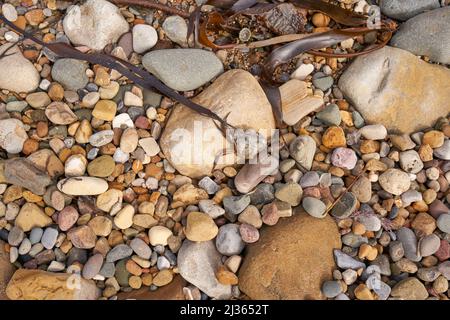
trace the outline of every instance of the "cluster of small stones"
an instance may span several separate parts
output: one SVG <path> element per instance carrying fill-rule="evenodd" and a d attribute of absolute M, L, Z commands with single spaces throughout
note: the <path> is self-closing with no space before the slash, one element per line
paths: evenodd
<path fill-rule="evenodd" d="M 233 286 L 233 297 L 240 298 L 237 275 L 245 246 L 258 241 L 260 228 L 274 226 L 281 219 L 303 211 L 319 220 L 329 214 L 336 219 L 342 237 L 343 249 L 333 252 L 338 269 L 333 273 L 334 280 L 324 282 L 322 292 L 328 298 L 369 300 L 394 298 L 447 299 L 450 274 L 450 194 L 450 118 L 442 118 L 432 130 L 406 135 L 390 135 L 382 125 L 366 125 L 360 114 L 346 101 L 334 83 L 333 76 L 346 59 L 327 59 L 303 55 L 291 78 L 306 81 L 315 94 L 324 98 L 326 107 L 281 130 L 280 164 L 271 175 L 260 177 L 254 167 L 247 165 L 239 169 L 227 167 L 199 180 L 180 175 L 163 156 L 157 142 L 172 101 L 133 85 L 114 70 L 66 60 L 65 67 L 80 71 L 77 81 L 83 85 L 74 90 L 66 87 L 78 85 L 55 70 L 60 68 L 38 48 L 24 50 L 24 57 L 32 62 L 42 78 L 35 93 L 17 95 L 4 89 L 1 93 L 0 116 L 0 171 L 0 239 L 6 241 L 11 263 L 22 268 L 81 274 L 83 278 L 95 280 L 104 298 L 115 299 L 119 291 L 127 291 L 145 286 L 153 291 L 170 283 L 178 272 L 177 253 L 185 239 L 197 242 L 213 241 L 223 260 L 215 275 L 219 283 Z M 63 2 L 49 0 L 45 9 L 30 0 L 16 8 L 16 24 L 37 26 L 45 33 L 44 42 L 63 37 L 62 26 L 48 27 L 50 17 L 66 7 Z M 132 7 L 120 11 L 132 25 L 149 24 L 159 30 L 158 14 L 144 14 Z M 140 54 L 150 49 L 134 44 L 127 55 L 123 47 L 117 46 L 111 52 L 134 63 L 139 63 Z M 206 295 L 192 285 L 186 291 L 191 299 L 207 299 Z M 320 14 L 313 20 L 316 28 L 326 28 L 329 21 Z M 352 40 L 341 44 L 343 51 L 357 45 Z M 14 35 L 0 32 L 6 42 Z"/>

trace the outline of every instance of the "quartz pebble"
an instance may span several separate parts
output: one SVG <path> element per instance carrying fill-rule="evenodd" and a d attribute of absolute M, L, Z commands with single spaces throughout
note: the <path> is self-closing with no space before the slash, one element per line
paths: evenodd
<path fill-rule="evenodd" d="M 132 31 L 133 37 L 133 50 L 138 53 L 143 53 L 149 50 L 156 44 L 158 40 L 158 36 L 156 30 L 151 26 L 143 24 L 139 24 L 134 26 Z"/>

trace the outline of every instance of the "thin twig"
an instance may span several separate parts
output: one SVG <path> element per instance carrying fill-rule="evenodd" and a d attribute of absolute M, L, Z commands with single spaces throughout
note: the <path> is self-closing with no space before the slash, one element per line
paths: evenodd
<path fill-rule="evenodd" d="M 178 15 L 184 18 L 189 18 L 190 14 L 190 13 L 158 3 L 144 0 L 111 0 L 109 1 L 119 5 L 131 5 L 140 6 L 144 7 L 151 8 L 167 12 L 168 13 Z"/>
<path fill-rule="evenodd" d="M 365 170 L 363 170 L 350 184 L 336 199 L 326 211 L 325 214 L 328 214 L 341 199 L 344 195 L 345 193 L 350 192 L 351 189 L 356 182 L 365 172 Z"/>
<path fill-rule="evenodd" d="M 251 49 L 269 46 L 281 43 L 289 42 L 297 40 L 302 39 L 310 35 L 311 34 L 289 34 L 287 35 L 283 35 L 264 40 L 252 42 L 248 44 L 240 44 L 235 46 L 234 48 L 237 49 L 242 49 L 246 48 Z"/>

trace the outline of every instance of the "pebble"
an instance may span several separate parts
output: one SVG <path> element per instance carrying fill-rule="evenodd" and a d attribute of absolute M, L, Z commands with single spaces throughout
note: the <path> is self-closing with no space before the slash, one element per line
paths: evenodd
<path fill-rule="evenodd" d="M 45 112 L 46 117 L 53 123 L 60 125 L 67 125 L 72 123 L 78 120 L 77 115 L 70 109 L 68 105 L 62 102 L 52 102 L 46 107 Z"/>
<path fill-rule="evenodd" d="M 250 197 L 247 195 L 243 195 L 241 196 L 228 196 L 224 197 L 223 201 L 223 205 L 226 212 L 231 214 L 233 215 L 237 215 L 243 211 L 250 203 Z"/>
<path fill-rule="evenodd" d="M 88 226 L 85 225 L 70 229 L 67 234 L 68 238 L 76 248 L 83 249 L 90 249 L 94 247 L 96 242 L 96 236 L 92 229 Z"/>
<path fill-rule="evenodd" d="M 433 151 L 434 156 L 440 159 L 445 160 L 450 160 L 450 139 L 446 139 L 441 147 L 434 149 L 434 153 Z"/>
<path fill-rule="evenodd" d="M 198 182 L 199 187 L 203 189 L 209 194 L 211 195 L 216 193 L 220 190 L 220 186 L 211 179 L 211 178 L 207 176 L 203 178 Z"/>
<path fill-rule="evenodd" d="M 71 42 L 77 45 L 83 45 L 97 51 L 101 50 L 107 45 L 116 42 L 122 34 L 128 32 L 129 26 L 127 22 L 120 12 L 118 7 L 111 3 L 105 0 L 89 0 L 81 6 L 77 5 L 71 6 L 67 12 L 63 21 L 64 32 Z"/>
<path fill-rule="evenodd" d="M 169 269 L 171 265 L 170 264 L 169 260 L 165 257 L 163 256 L 159 256 L 157 260 L 157 267 L 160 271 L 161 270 Z"/>
<path fill-rule="evenodd" d="M 6 3 L 2 5 L 1 9 L 2 13 L 7 20 L 11 22 L 15 22 L 18 18 L 18 14 L 15 7 L 12 4 Z"/>
<path fill-rule="evenodd" d="M 421 256 L 424 257 L 430 256 L 437 252 L 439 250 L 440 246 L 440 240 L 438 236 L 434 234 L 430 234 L 419 240 L 419 251 Z"/>
<path fill-rule="evenodd" d="M 26 255 L 30 251 L 32 246 L 31 241 L 27 238 L 25 238 L 21 243 L 18 249 L 19 256 L 20 255 Z"/>
<path fill-rule="evenodd" d="M 333 252 L 337 266 L 342 269 L 350 269 L 357 270 L 361 268 L 365 268 L 366 267 L 364 263 L 357 260 L 339 250 L 335 249 Z"/>
<path fill-rule="evenodd" d="M 420 261 L 422 257 L 418 253 L 417 243 L 417 239 L 416 236 L 412 230 L 408 228 L 402 227 L 396 233 L 398 241 L 402 243 L 404 249 L 405 257 L 410 260 L 416 262 Z"/>
<path fill-rule="evenodd" d="M 370 180 L 366 177 L 365 176 L 361 176 L 353 185 L 351 189 L 351 191 L 355 196 L 360 203 L 365 203 L 369 202 L 372 197 L 372 184 Z"/>
<path fill-rule="evenodd" d="M 419 155 L 416 151 L 412 150 L 408 150 L 400 153 L 400 165 L 402 169 L 406 172 L 412 173 L 415 174 L 419 172 L 423 169 L 423 163 Z"/>
<path fill-rule="evenodd" d="M 6 111 L 9 112 L 22 112 L 28 105 L 29 104 L 25 101 L 11 101 L 6 104 Z"/>
<path fill-rule="evenodd" d="M 330 126 L 324 133 L 322 137 L 322 144 L 327 148 L 332 149 L 340 147 L 345 147 L 347 142 L 346 141 L 345 135 L 343 129 L 340 127 L 334 126 Z"/>
<path fill-rule="evenodd" d="M 91 227 L 95 235 L 104 237 L 108 236 L 111 232 L 113 225 L 111 219 L 105 216 L 102 216 L 98 215 L 90 220 L 88 223 L 88 226 Z"/>
<path fill-rule="evenodd" d="M 43 234 L 43 229 L 41 228 L 35 227 L 37 228 L 33 228 L 30 233 L 29 238 L 32 245 L 39 243 Z M 63 231 L 65 231 L 64 229 Z"/>
<path fill-rule="evenodd" d="M 79 60 L 71 59 L 59 59 L 53 64 L 51 73 L 53 80 L 63 85 L 65 89 L 75 91 L 84 88 L 87 84 L 89 80 L 86 74 L 86 70 L 88 66 L 87 62 Z"/>
<path fill-rule="evenodd" d="M 9 258 L 10 263 L 15 263 L 19 256 L 18 249 L 17 247 L 11 247 L 10 250 L 9 254 L 10 260 Z"/>
<path fill-rule="evenodd" d="M 355 167 L 358 160 L 356 155 L 354 151 L 352 149 L 339 147 L 339 148 L 334 149 L 331 157 L 331 161 L 333 165 L 337 167 L 346 169 L 351 170 Z"/>
<path fill-rule="evenodd" d="M 239 230 L 242 240 L 246 243 L 254 243 L 258 241 L 259 239 L 259 232 L 257 228 L 252 225 L 244 223 L 243 223 L 239 226 Z"/>
<path fill-rule="evenodd" d="M 187 221 L 185 231 L 186 238 L 190 239 L 189 240 L 198 242 L 211 240 L 211 239 L 215 238 L 218 233 L 218 228 L 211 217 L 205 213 L 197 212 L 190 212 L 187 217 Z"/>
<path fill-rule="evenodd" d="M 110 176 L 113 172 L 115 168 L 115 164 L 114 160 L 111 156 L 105 155 L 95 158 L 95 159 L 89 163 L 87 167 L 87 171 L 90 176 L 99 177 L 106 177 Z"/>
<path fill-rule="evenodd" d="M 169 229 L 165 227 L 161 226 L 153 226 L 155 227 L 151 227 L 148 233 L 150 244 L 153 246 L 159 245 L 166 246 L 169 237 L 172 236 L 172 231 Z"/>
<path fill-rule="evenodd" d="M 291 74 L 291 78 L 301 80 L 305 80 L 307 76 L 311 74 L 314 70 L 314 65 L 312 64 L 302 64 Z"/>
<path fill-rule="evenodd" d="M 162 27 L 167 37 L 172 41 L 183 47 L 187 47 L 187 36 L 188 28 L 187 24 L 183 18 L 179 16 L 175 15 L 174 16 L 170 16 L 165 19 L 162 25 Z"/>
<path fill-rule="evenodd" d="M 115 264 L 111 262 L 104 262 L 99 272 L 97 273 L 107 278 L 112 278 L 114 275 L 116 270 L 115 269 Z"/>
<path fill-rule="evenodd" d="M 69 157 L 66 161 L 64 165 L 64 172 L 66 177 L 75 177 L 84 175 L 84 174 L 86 170 L 87 161 L 86 159 L 83 155 L 77 154 Z"/>
<path fill-rule="evenodd" d="M 225 214 L 225 210 L 221 207 L 216 204 L 217 203 L 212 200 L 207 199 L 203 200 L 200 200 L 198 204 L 200 211 L 201 211 L 207 214 L 213 219 L 215 219 Z M 243 213 L 242 213 L 238 216 L 240 217 Z"/>
<path fill-rule="evenodd" d="M 387 136 L 387 131 L 385 127 L 383 125 L 379 124 L 376 124 L 372 125 L 367 125 L 359 129 L 359 133 L 366 139 L 371 140 L 384 140 Z"/>
<path fill-rule="evenodd" d="M 8 237 L 8 243 L 12 246 L 19 246 L 23 239 L 24 239 L 25 235 L 24 231 L 19 227 L 15 226 L 13 226 L 9 232 Z"/>
<path fill-rule="evenodd" d="M 357 235 L 353 233 L 348 233 L 341 237 L 342 243 L 343 243 L 348 246 L 354 248 L 358 248 L 364 243 L 368 243 L 368 238 L 360 235 Z"/>
<path fill-rule="evenodd" d="M 450 214 L 441 214 L 437 219 L 436 224 L 440 231 L 450 234 Z"/>
<path fill-rule="evenodd" d="M 117 109 L 117 105 L 114 101 L 110 100 L 99 100 L 95 105 L 91 115 L 98 119 L 106 121 L 111 121 L 114 119 Z"/>
<path fill-rule="evenodd" d="M 245 246 L 245 243 L 243 242 L 239 232 L 239 225 L 235 224 L 225 224 L 219 228 L 218 233 L 216 239 L 216 247 L 219 252 L 224 255 L 228 256 L 237 255 L 241 253 Z"/>
<path fill-rule="evenodd" d="M 341 293 L 342 293 L 342 287 L 339 281 L 325 281 L 322 286 L 322 291 L 324 295 L 328 298 L 333 298 L 337 296 Z"/>
<path fill-rule="evenodd" d="M 54 245 L 55 246 L 57 239 L 59 233 L 58 233 L 57 229 L 53 228 L 46 228 L 43 234 L 41 240 L 42 245 L 43 243 L 44 248 L 49 249 L 53 249 Z"/>
<path fill-rule="evenodd" d="M 316 218 L 324 218 L 326 215 L 326 206 L 321 200 L 311 197 L 304 197 L 302 201 L 302 205 L 306 212 L 310 215 Z"/>
<path fill-rule="evenodd" d="M 301 166 L 307 170 L 311 169 L 316 149 L 316 142 L 310 137 L 305 135 L 301 135 L 294 139 L 291 143 L 289 147 L 289 151 L 292 158 L 298 162 Z"/>
<path fill-rule="evenodd" d="M 439 8 L 439 1 L 431 0 L 416 0 L 405 2 L 398 0 L 393 0 L 386 2 L 380 2 L 380 8 L 383 14 L 391 18 L 397 19 L 402 21 L 407 20 L 423 12 L 433 9 Z"/>
<path fill-rule="evenodd" d="M 303 175 L 300 179 L 300 185 L 303 189 L 304 188 L 316 186 L 319 184 L 319 178 L 320 180 L 319 174 L 315 171 L 310 171 L 303 174 Z"/>
<path fill-rule="evenodd" d="M 278 166 L 278 160 L 274 157 L 269 157 L 255 164 L 248 163 L 244 165 L 234 179 L 234 183 L 237 190 L 241 193 L 248 193 L 257 187 L 260 182 L 270 174 L 276 170 Z"/>
<path fill-rule="evenodd" d="M 364 225 L 364 226 L 367 231 L 371 231 L 376 232 L 381 229 L 382 225 L 381 224 L 381 220 L 375 215 L 361 215 L 357 217 L 357 219 L 355 220 Z"/>
<path fill-rule="evenodd" d="M 438 267 L 438 271 L 448 280 L 450 280 L 450 261 L 446 261 L 441 263 L 440 263 Z"/>
<path fill-rule="evenodd" d="M 2 70 L 0 77 L 0 88 L 19 93 L 20 92 L 30 92 L 38 88 L 40 80 L 40 75 L 32 63 L 24 57 L 20 49 L 16 45 L 10 48 L 11 44 L 6 43 L 0 46 L 0 54 L 4 54 L 6 50 L 9 55 L 4 57 L 0 61 L 0 70 Z M 10 76 L 14 73 L 14 77 Z"/>
<path fill-rule="evenodd" d="M 158 144 L 154 138 L 150 137 L 148 138 L 140 139 L 138 143 L 144 150 L 147 156 L 152 157 L 156 155 L 160 152 L 160 148 Z"/>
<path fill-rule="evenodd" d="M 391 292 L 391 296 L 399 298 L 403 300 L 423 300 L 428 297 L 428 293 L 424 285 L 416 278 L 411 277 L 402 280 L 393 287 Z"/>
<path fill-rule="evenodd" d="M 134 238 L 130 243 L 129 245 L 138 256 L 142 258 L 147 260 L 151 258 L 150 257 L 152 252 L 151 248 L 141 239 L 139 238 Z"/>
<path fill-rule="evenodd" d="M 379 182 L 382 188 L 386 191 L 392 194 L 396 195 L 400 195 L 406 191 L 410 188 L 411 182 L 408 174 L 400 170 L 392 168 L 386 171 L 379 176 Z"/>
<path fill-rule="evenodd" d="M 358 274 L 355 270 L 349 269 L 348 269 L 343 272 L 342 273 L 342 277 L 346 285 L 350 285 L 354 283 L 357 280 Z"/>
<path fill-rule="evenodd" d="M 205 50 L 195 49 L 164 49 L 147 53 L 142 60 L 143 66 L 150 72 L 171 88 L 178 91 L 187 91 L 196 89 L 209 81 L 218 75 L 223 72 L 223 66 L 220 60 L 211 52 Z M 177 77 L 173 77 L 173 74 L 177 74 Z"/>
<path fill-rule="evenodd" d="M 88 279 L 88 280 L 93 278 L 100 273 L 104 260 L 103 255 L 99 253 L 97 253 L 90 257 L 87 261 L 83 267 L 82 274 L 83 278 Z"/>
<path fill-rule="evenodd" d="M 133 217 L 135 213 L 135 210 L 133 206 L 129 204 L 125 204 L 122 209 L 120 209 L 117 213 L 114 218 L 114 223 L 118 228 L 123 230 L 131 227 L 133 223 Z"/>
<path fill-rule="evenodd" d="M 422 199 L 422 194 L 419 192 L 415 190 L 408 190 L 401 195 L 401 199 L 404 205 L 404 206 L 408 206 L 412 203 L 414 202 L 421 201 Z"/>
<path fill-rule="evenodd" d="M 24 143 L 27 140 L 28 136 L 21 121 L 16 119 L 4 119 L 0 121 L 0 147 L 7 151 L 7 152 L 12 154 L 16 154 L 22 151 Z"/>
<path fill-rule="evenodd" d="M 277 189 L 275 193 L 275 197 L 280 200 L 288 203 L 292 206 L 296 207 L 300 203 L 303 193 L 303 191 L 300 185 L 296 183 L 288 183 L 281 186 Z"/>
<path fill-rule="evenodd" d="M 3 174 L 4 178 L 8 183 L 23 187 L 29 190 L 37 195 L 42 195 L 46 192 L 46 187 L 51 184 L 51 180 L 49 175 L 38 168 L 29 160 L 25 158 L 16 158 L 13 160 L 4 162 L 4 170 Z M 1 138 L 1 128 L 0 130 L 0 140 Z"/>
<path fill-rule="evenodd" d="M 181 276 L 187 281 L 191 283 L 209 296 L 218 299 L 229 299 L 231 296 L 231 286 L 219 283 L 215 274 L 219 266 L 222 265 L 221 256 L 214 245 L 213 241 L 199 242 L 193 242 L 185 240 L 178 253 L 178 268 Z"/>
<path fill-rule="evenodd" d="M 349 217 L 356 209 L 357 204 L 357 200 L 354 194 L 350 192 L 345 192 L 345 194 L 337 201 L 335 205 L 331 211 L 331 215 L 332 215 L 337 218 L 342 219 Z"/>
<path fill-rule="evenodd" d="M 104 180 L 100 178 L 92 177 L 87 177 L 77 177 L 67 178 L 62 180 L 58 182 L 57 186 L 60 191 L 66 194 L 71 195 L 97 195 L 105 192 L 108 188 L 108 183 Z"/>
<path fill-rule="evenodd" d="M 132 128 L 126 128 L 122 134 L 120 142 L 120 148 L 123 152 L 127 153 L 131 153 L 132 152 L 137 148 L 138 144 L 139 137 L 137 132 L 136 129 Z"/>
<path fill-rule="evenodd" d="M 428 9 L 437 8 L 437 9 L 422 13 L 410 19 L 404 23 L 392 39 L 391 45 L 395 47 L 407 50 L 415 55 L 427 56 L 432 61 L 446 64 L 450 64 L 450 59 L 447 54 L 450 47 L 448 40 L 443 34 L 449 25 L 450 9 L 446 6 L 439 8 L 439 2 L 435 2 L 427 7 L 425 3 L 417 9 L 417 5 L 411 8 L 412 10 L 416 9 L 415 13 L 419 13 Z M 435 30 L 435 37 L 429 37 L 429 30 Z"/>
<path fill-rule="evenodd" d="M 322 72 L 318 72 L 313 75 L 312 82 L 315 87 L 323 91 L 325 91 L 332 87 L 334 81 L 333 77 L 329 76 L 327 76 L 323 73 Z"/>
<path fill-rule="evenodd" d="M 158 40 L 158 36 L 156 30 L 151 26 L 143 24 L 139 24 L 134 26 L 132 31 L 133 39 L 133 50 L 136 52 L 141 54 L 149 50 L 155 46 Z"/>
<path fill-rule="evenodd" d="M 132 255 L 133 251 L 130 247 L 130 246 L 123 244 L 119 244 L 110 250 L 106 256 L 106 262 L 115 262 L 123 259 L 128 257 Z"/>
<path fill-rule="evenodd" d="M 50 98 L 46 92 L 35 92 L 35 93 L 28 94 L 26 98 L 26 102 L 32 107 L 36 109 L 45 109 L 45 107 L 49 105 L 51 102 Z"/>
<path fill-rule="evenodd" d="M 125 152 L 119 148 L 117 148 L 114 153 L 113 158 L 116 163 L 124 163 L 128 161 L 130 157 L 129 153 L 127 152 Z"/>
<path fill-rule="evenodd" d="M 341 116 L 339 108 L 336 104 L 330 104 L 321 111 L 317 113 L 316 114 L 316 118 L 320 120 L 327 125 L 334 125 L 338 126 L 340 124 L 341 120 Z"/>

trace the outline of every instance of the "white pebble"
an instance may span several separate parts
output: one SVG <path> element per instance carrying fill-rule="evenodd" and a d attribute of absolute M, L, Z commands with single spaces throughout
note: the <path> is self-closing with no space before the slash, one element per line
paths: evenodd
<path fill-rule="evenodd" d="M 19 255 L 18 250 L 18 248 L 16 247 L 11 247 L 10 250 L 10 263 L 14 263 L 17 259 Z"/>
<path fill-rule="evenodd" d="M 157 111 L 156 108 L 152 107 L 149 107 L 146 111 L 146 115 L 148 119 L 153 120 L 155 120 L 157 115 Z"/>
<path fill-rule="evenodd" d="M 45 91 L 49 90 L 48 89 L 51 84 L 51 82 L 49 80 L 45 79 L 43 79 L 39 85 L 39 88 Z"/>
<path fill-rule="evenodd" d="M 19 35 L 12 31 L 9 31 L 4 34 L 4 36 L 5 40 L 9 42 L 14 43 L 19 41 Z"/>
<path fill-rule="evenodd" d="M 14 6 L 12 4 L 6 3 L 2 5 L 2 13 L 7 20 L 13 22 L 17 20 L 18 19 L 18 15 L 16 10 Z"/>
<path fill-rule="evenodd" d="M 133 34 L 133 50 L 138 53 L 143 53 L 149 50 L 154 46 L 155 46 L 158 40 L 158 35 L 156 31 L 152 26 L 143 24 L 138 24 L 133 27 L 132 36 Z"/>
<path fill-rule="evenodd" d="M 123 113 L 116 116 L 115 117 L 112 122 L 113 128 L 134 128 L 134 124 L 130 117 L 127 113 Z"/>
<path fill-rule="evenodd" d="M 150 243 L 152 246 L 161 245 L 166 246 L 167 244 L 167 239 L 172 235 L 172 231 L 169 229 L 163 226 L 154 226 L 149 230 L 148 234 Z"/>
<path fill-rule="evenodd" d="M 311 74 L 314 70 L 314 66 L 311 64 L 302 64 L 291 74 L 291 78 L 301 80 L 305 80 L 307 76 Z"/>

